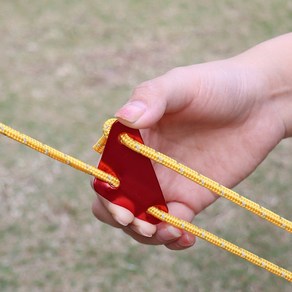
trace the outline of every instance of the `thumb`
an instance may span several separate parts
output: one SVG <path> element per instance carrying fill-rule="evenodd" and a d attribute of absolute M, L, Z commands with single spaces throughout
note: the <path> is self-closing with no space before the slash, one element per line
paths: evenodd
<path fill-rule="evenodd" d="M 116 112 L 115 117 L 119 119 L 124 124 L 133 128 L 147 128 L 152 126 L 160 120 L 164 114 L 178 111 L 184 107 L 188 103 L 185 85 L 185 79 L 184 77 L 186 73 L 184 68 L 176 68 L 157 78 L 144 82 L 135 88 L 132 96 L 128 102 Z"/>

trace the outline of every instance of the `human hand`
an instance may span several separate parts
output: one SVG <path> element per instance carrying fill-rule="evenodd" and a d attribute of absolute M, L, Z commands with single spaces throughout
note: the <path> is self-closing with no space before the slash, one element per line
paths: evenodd
<path fill-rule="evenodd" d="M 136 88 L 129 102 L 116 112 L 116 117 L 124 124 L 130 127 L 140 129 L 145 143 L 155 149 L 172 157 L 178 161 L 229 188 L 234 186 L 249 175 L 286 134 L 286 129 L 279 110 L 273 101 L 274 85 L 280 85 L 272 75 L 264 71 L 260 63 L 254 62 L 257 53 L 249 52 L 230 59 L 174 69 L 159 77 L 143 83 Z M 120 228 L 140 242 L 151 244 L 163 244 L 171 249 L 184 249 L 194 244 L 195 238 L 189 234 L 162 222 L 156 226 L 135 218 L 127 209 L 114 205 L 98 195 L 93 204 L 93 212 L 99 220 Z M 187 221 L 192 221 L 194 216 L 216 200 L 217 196 L 174 172 L 158 164 L 153 164 L 170 213 Z"/>

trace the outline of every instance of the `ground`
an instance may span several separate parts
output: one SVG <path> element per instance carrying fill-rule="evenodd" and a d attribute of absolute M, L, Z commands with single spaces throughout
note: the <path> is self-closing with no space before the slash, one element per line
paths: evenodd
<path fill-rule="evenodd" d="M 28 1 L 13 0 L 0 2 L 0 121 L 94 165 L 99 156 L 90 149 L 101 133 L 102 124 L 126 101 L 137 84 L 165 72 L 173 67 L 230 57 L 262 41 L 291 30 L 292 5 L 290 1 L 278 0 L 265 1 L 261 0 L 235 2 L 227 0 L 137 1 L 133 0 L 119 1 L 80 1 L 74 0 Z M 95 220 L 91 213 L 91 203 L 95 195 L 91 190 L 88 177 L 3 137 L 0 137 L 0 291 L 230 291 L 290 291 L 291 286 L 285 281 L 201 240 L 192 248 L 178 253 L 164 248 L 140 245 L 120 232 Z M 194 219 L 196 224 L 261 256 L 291 270 L 291 239 L 288 234 L 222 199 Z M 292 141 L 288 139 L 280 144 L 254 174 L 236 188 L 237 191 L 291 220 L 292 203 L 290 191 L 292 184 L 290 177 L 292 170 Z"/>

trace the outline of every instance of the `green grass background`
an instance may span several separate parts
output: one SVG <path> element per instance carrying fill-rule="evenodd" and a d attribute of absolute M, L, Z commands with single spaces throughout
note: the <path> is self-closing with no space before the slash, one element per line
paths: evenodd
<path fill-rule="evenodd" d="M 2 0 L 0 6 L 0 120 L 67 153 L 94 164 L 99 157 L 90 149 L 101 133 L 102 124 L 128 99 L 134 87 L 141 82 L 154 77 L 174 67 L 232 56 L 266 39 L 292 30 L 292 2 L 281 0 L 218 1 L 214 0 L 198 1 L 142 1 L 128 0 L 124 1 L 30 0 Z M 267 272 L 200 240 L 194 248 L 174 253 L 164 248 L 140 245 L 120 232 L 95 220 L 91 213 L 91 203 L 95 195 L 90 188 L 88 177 L 3 137 L 0 139 L 0 291 L 291 291 L 291 285 Z M 223 200 L 219 200 L 196 218 L 196 224 L 291 270 L 291 239 L 288 234 Z M 283 141 L 251 177 L 237 187 L 239 192 L 290 219 L 292 207 L 291 192 L 292 144 L 290 139 Z"/>

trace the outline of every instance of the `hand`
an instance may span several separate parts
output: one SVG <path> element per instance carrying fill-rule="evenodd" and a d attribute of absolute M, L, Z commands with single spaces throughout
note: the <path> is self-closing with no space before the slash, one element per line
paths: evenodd
<path fill-rule="evenodd" d="M 143 83 L 136 88 L 129 102 L 116 113 L 116 117 L 124 124 L 130 127 L 142 129 L 141 131 L 145 144 L 169 156 L 227 187 L 233 187 L 249 175 L 286 134 L 287 130 L 279 110 L 273 101 L 273 88 L 276 84 L 281 88 L 281 84 L 263 71 L 261 66 L 254 63 L 259 49 L 254 52 L 249 52 L 230 59 L 174 69 L 159 77 Z M 151 244 L 163 244 L 171 249 L 184 249 L 194 244 L 195 240 L 194 236 L 164 223 L 155 226 L 135 218 L 127 209 L 114 205 L 98 195 L 93 205 L 93 213 L 99 220 L 120 228 L 140 242 Z M 160 165 L 154 164 L 155 170 L 171 214 L 191 222 L 194 216 L 216 200 L 217 196 L 174 172 Z"/>

